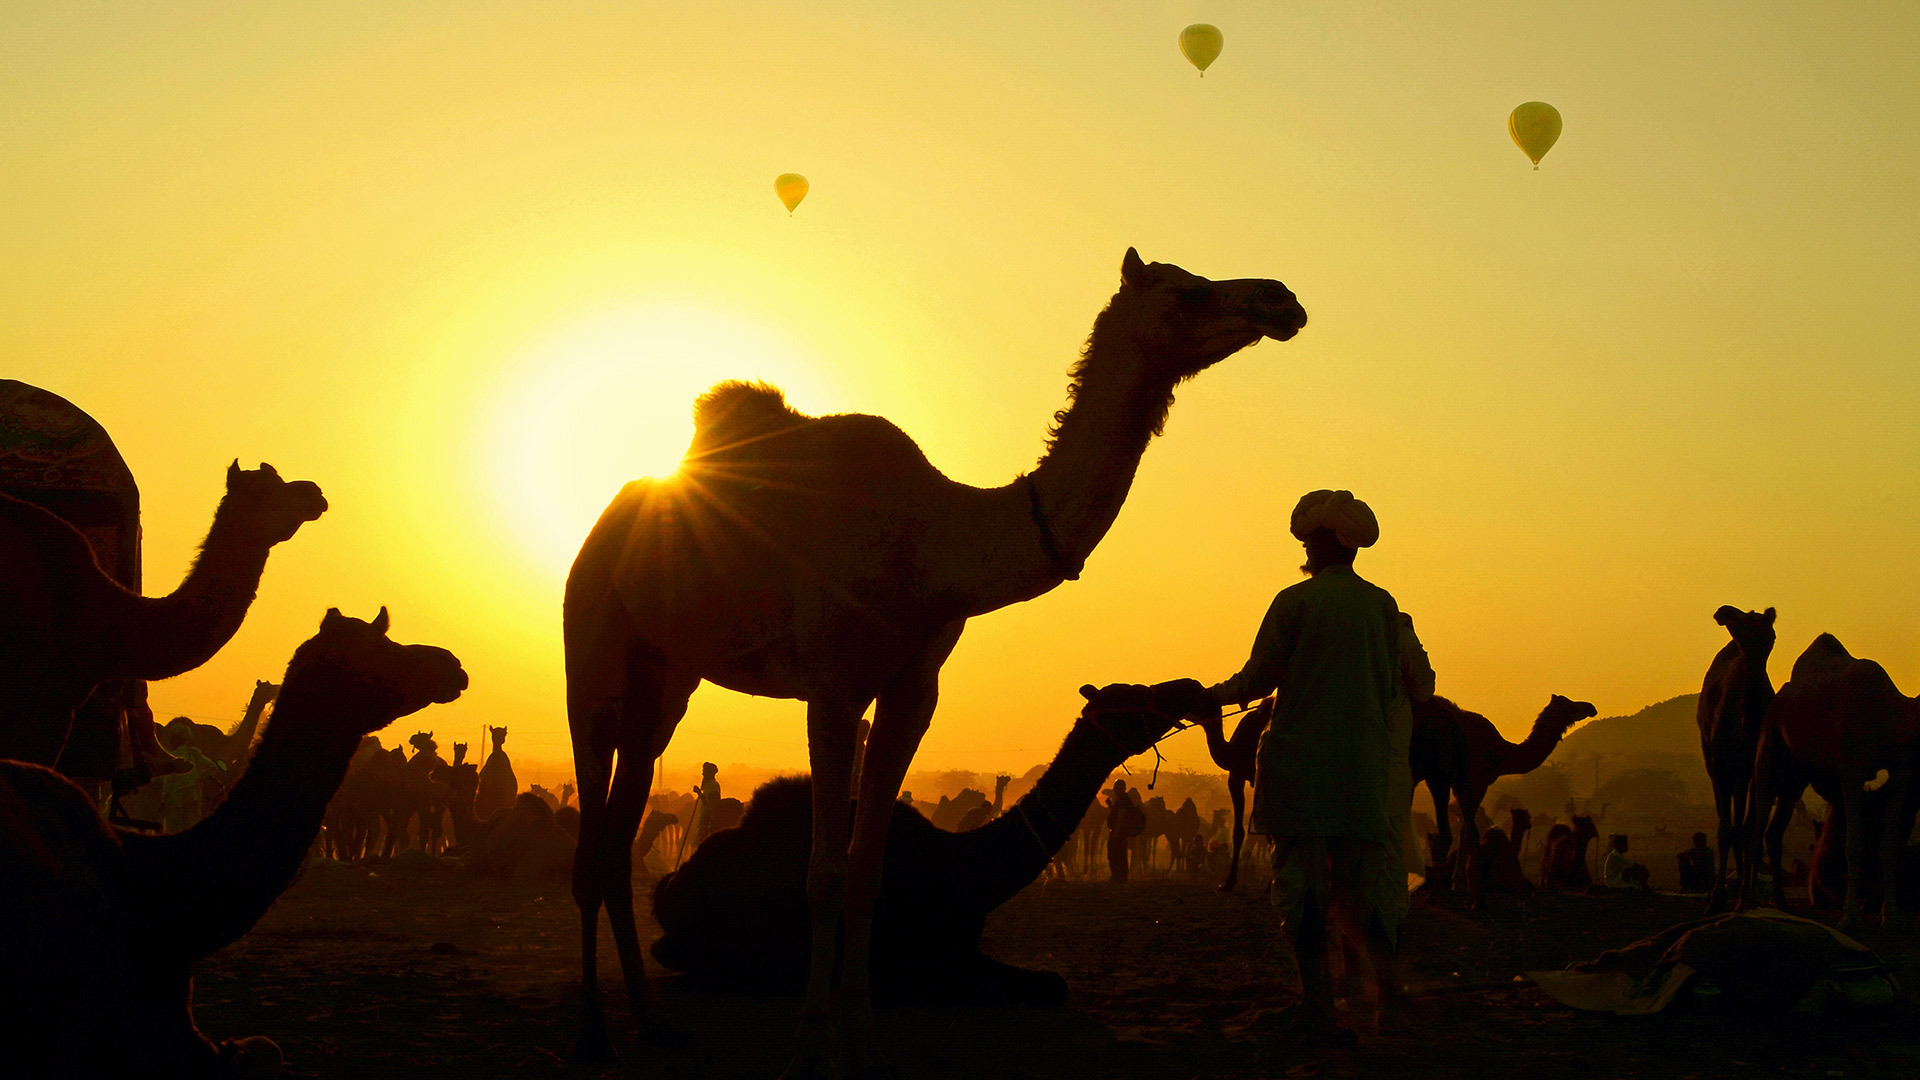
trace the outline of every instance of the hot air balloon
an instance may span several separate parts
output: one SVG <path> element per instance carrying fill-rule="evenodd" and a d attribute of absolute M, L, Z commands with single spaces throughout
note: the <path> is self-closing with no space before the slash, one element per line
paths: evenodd
<path fill-rule="evenodd" d="M 1540 161 L 1555 144 L 1562 131 L 1562 117 L 1552 105 L 1538 101 L 1530 101 L 1515 107 L 1509 117 L 1508 126 L 1511 139 L 1533 161 L 1536 172 Z"/>
<path fill-rule="evenodd" d="M 776 193 L 791 215 L 795 209 L 809 192 L 809 183 L 805 177 L 796 173 L 787 173 L 777 176 L 774 183 Z"/>
<path fill-rule="evenodd" d="M 1182 30 L 1178 39 L 1181 52 L 1200 72 L 1203 79 L 1206 68 L 1221 54 L 1224 41 L 1221 31 L 1214 26 L 1207 24 L 1193 24 Z"/>

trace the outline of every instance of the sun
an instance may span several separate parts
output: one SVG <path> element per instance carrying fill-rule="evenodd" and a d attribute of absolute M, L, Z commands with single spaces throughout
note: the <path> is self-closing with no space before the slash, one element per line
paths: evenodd
<path fill-rule="evenodd" d="M 486 427 L 484 477 L 503 527 L 545 571 L 564 573 L 598 515 L 624 483 L 641 476 L 668 476 L 677 466 L 691 439 L 693 399 L 713 384 L 726 379 L 763 380 L 782 388 L 797 408 L 814 412 L 831 399 L 817 368 L 776 331 L 750 317 L 712 306 L 674 302 L 624 308 L 578 319 L 530 346 L 505 378 Z"/>

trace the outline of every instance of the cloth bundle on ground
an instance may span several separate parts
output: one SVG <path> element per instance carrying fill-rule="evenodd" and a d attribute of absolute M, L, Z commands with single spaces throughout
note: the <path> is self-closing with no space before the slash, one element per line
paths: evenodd
<path fill-rule="evenodd" d="M 1321 528 L 1332 529 L 1340 543 L 1346 547 L 1355 549 L 1372 546 L 1379 538 L 1379 527 L 1375 516 L 1368 504 L 1355 498 L 1350 491 L 1320 489 L 1304 495 L 1297 504 L 1291 516 L 1290 531 L 1295 538 L 1303 541 L 1312 533 Z"/>
<path fill-rule="evenodd" d="M 1870 1009 L 1892 1003 L 1898 991 L 1877 956 L 1857 941 L 1820 923 L 1769 908 L 1681 923 L 1661 933 L 1562 971 L 1527 972 L 1528 977 L 1559 1002 L 1580 1009 L 1628 1015 L 1661 1012 L 1688 990 L 1687 1000 L 1701 1006 L 1715 1000 L 1768 1012 Z"/>

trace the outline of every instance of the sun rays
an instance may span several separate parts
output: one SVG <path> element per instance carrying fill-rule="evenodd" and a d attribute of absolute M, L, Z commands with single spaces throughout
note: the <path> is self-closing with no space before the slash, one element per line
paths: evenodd
<path fill-rule="evenodd" d="M 533 345 L 502 383 L 486 424 L 481 479 L 496 503 L 498 524 L 539 565 L 541 574 L 561 575 L 598 514 L 624 483 L 643 476 L 664 477 L 674 474 L 693 436 L 692 409 L 697 396 L 724 379 L 762 379 L 805 401 L 830 400 L 822 371 L 774 331 L 756 320 L 718 306 L 677 302 L 619 308 L 582 318 Z"/>

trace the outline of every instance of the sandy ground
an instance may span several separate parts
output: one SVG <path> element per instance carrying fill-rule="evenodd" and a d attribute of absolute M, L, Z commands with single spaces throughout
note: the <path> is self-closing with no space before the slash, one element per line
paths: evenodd
<path fill-rule="evenodd" d="M 1505 982 L 1524 969 L 1559 967 L 1697 915 L 1698 899 L 1666 895 L 1494 897 L 1487 912 L 1469 913 L 1447 902 L 1418 905 L 1405 933 L 1410 981 L 1429 1004 L 1414 1033 L 1368 1037 L 1359 1050 L 1307 1052 L 1247 1029 L 1255 1010 L 1294 1000 L 1295 976 L 1270 908 L 1249 887 L 1228 896 L 1203 883 L 1164 879 L 1125 886 L 1076 881 L 1030 889 L 997 912 L 988 929 L 988 952 L 1008 962 L 1058 969 L 1073 987 L 1066 1008 L 900 1008 L 881 1013 L 882 1045 L 907 1078 L 1131 1077 L 1483 1076 L 1495 1069 L 1540 1077 L 1855 1076 L 1920 1074 L 1920 1012 L 1911 995 L 1891 1013 L 1862 1018 L 1668 1015 L 1630 1019 L 1571 1012 L 1529 987 L 1459 993 L 1448 987 Z M 483 882 L 456 870 L 332 867 L 309 871 L 248 937 L 201 966 L 195 992 L 198 1022 L 214 1038 L 262 1033 L 281 1043 L 291 1076 L 398 1077 L 555 1075 L 773 1078 L 781 1072 L 798 1003 L 796 998 L 716 996 L 656 977 L 665 1019 L 683 1034 L 671 1048 L 625 1049 L 617 1065 L 580 1071 L 568 1067 L 577 1007 L 577 918 L 565 884 Z M 1919 982 L 1920 928 L 1864 932 L 1865 942 L 1899 961 L 1907 986 Z M 603 979 L 616 1028 L 628 1016 L 602 920 Z M 658 934 L 642 910 L 642 937 Z"/>

